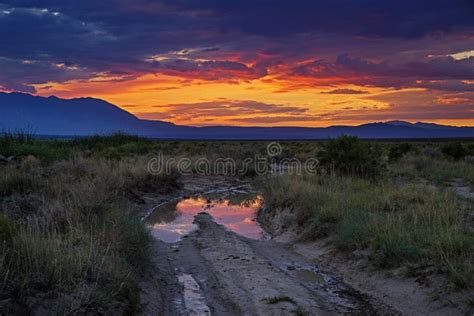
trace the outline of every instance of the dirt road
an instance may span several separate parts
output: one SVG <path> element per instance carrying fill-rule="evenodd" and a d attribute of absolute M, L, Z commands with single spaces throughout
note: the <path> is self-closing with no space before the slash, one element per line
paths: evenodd
<path fill-rule="evenodd" d="M 173 225 L 163 226 L 174 230 L 182 237 L 178 242 L 167 243 L 159 239 L 160 234 L 153 233 L 155 240 L 154 254 L 155 270 L 147 276 L 141 286 L 143 314 L 148 315 L 344 315 L 421 315 L 465 314 L 463 306 L 452 302 L 462 302 L 470 293 L 461 293 L 459 297 L 451 295 L 442 300 L 433 300 L 433 288 L 428 287 L 416 278 L 407 279 L 386 271 L 372 271 L 362 259 L 344 257 L 336 253 L 325 240 L 307 243 L 295 242 L 295 234 L 290 226 L 279 232 L 288 215 L 283 211 L 274 213 L 262 208 L 258 218 L 265 227 L 274 233 L 273 238 L 245 238 L 254 235 L 255 220 L 250 224 L 241 211 L 235 209 L 242 200 L 231 198 L 234 193 L 252 193 L 252 186 L 244 181 L 219 177 L 187 177 L 183 191 L 153 200 L 155 205 L 166 205 L 173 201 L 172 208 L 152 208 L 142 214 L 150 221 L 162 218 L 175 221 Z M 250 203 L 241 208 L 247 212 L 256 205 Z M 230 213 L 228 217 L 223 215 L 225 206 Z M 263 236 L 270 237 L 268 233 L 263 232 Z M 195 205 L 203 207 L 196 210 Z M 253 226 L 253 230 L 244 225 Z M 189 222 L 182 222 L 187 217 Z"/>
<path fill-rule="evenodd" d="M 213 218 L 205 213 L 200 213 L 194 218 L 198 228 L 180 241 L 173 244 L 156 241 L 156 254 L 155 261 L 157 268 L 152 280 L 144 285 L 142 299 L 145 304 L 144 314 L 157 315 L 304 315 L 361 314 L 369 315 L 375 313 L 362 296 L 345 284 L 321 272 L 318 266 L 293 252 L 284 245 L 268 240 L 254 240 L 243 237 L 214 222 Z"/>

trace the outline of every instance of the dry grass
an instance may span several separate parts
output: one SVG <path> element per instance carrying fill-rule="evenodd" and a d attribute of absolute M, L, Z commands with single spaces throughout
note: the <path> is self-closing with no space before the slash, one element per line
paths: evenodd
<path fill-rule="evenodd" d="M 52 313 L 67 313 L 104 310 L 114 313 L 133 312 L 138 309 L 137 275 L 148 268 L 150 260 L 150 236 L 136 217 L 124 210 L 122 201 L 131 190 L 168 190 L 176 186 L 177 176 L 152 176 L 146 170 L 145 158 L 133 158 L 114 161 L 98 158 L 79 158 L 59 161 L 45 168 L 32 161 L 1 166 L 0 189 L 1 213 L 0 222 L 0 235 L 2 246 L 0 253 L 0 274 L 3 278 L 0 289 L 0 297 L 16 303 L 9 306 L 10 312 L 14 312 L 21 306 L 26 306 L 34 311 L 44 300 Z M 27 203 L 31 209 L 24 211 Z"/>
<path fill-rule="evenodd" d="M 393 267 L 410 264 L 433 265 L 446 274 L 452 285 L 459 287 L 472 285 L 474 278 L 474 234 L 464 227 L 464 213 L 467 206 L 452 193 L 425 185 L 396 184 L 387 180 L 375 182 L 349 177 L 308 177 L 284 176 L 271 178 L 260 183 L 270 208 L 274 210 L 287 206 L 294 207 L 297 211 L 297 220 L 302 230 L 303 238 L 314 238 L 334 234 L 336 248 L 345 251 L 360 248 L 368 248 L 372 250 L 371 261 L 376 265 L 382 267 Z"/>
<path fill-rule="evenodd" d="M 466 157 L 465 159 L 456 161 L 432 156 L 425 154 L 409 154 L 398 162 L 390 166 L 391 172 L 395 175 L 400 175 L 409 178 L 419 178 L 431 180 L 440 183 L 448 182 L 457 179 L 462 179 L 469 185 L 474 186 L 474 165 L 471 157 Z"/>

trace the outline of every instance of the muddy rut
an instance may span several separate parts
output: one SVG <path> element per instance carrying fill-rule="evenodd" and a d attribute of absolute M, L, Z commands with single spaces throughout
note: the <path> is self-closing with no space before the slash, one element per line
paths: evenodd
<path fill-rule="evenodd" d="M 203 212 L 194 217 L 194 223 L 197 228 L 175 243 L 166 243 L 159 240 L 155 241 L 155 258 L 156 270 L 142 286 L 143 314 L 151 315 L 292 315 L 376 314 L 363 296 L 344 283 L 322 272 L 319 266 L 292 251 L 288 246 L 269 240 L 254 240 L 239 235 L 219 224 L 207 213 Z"/>

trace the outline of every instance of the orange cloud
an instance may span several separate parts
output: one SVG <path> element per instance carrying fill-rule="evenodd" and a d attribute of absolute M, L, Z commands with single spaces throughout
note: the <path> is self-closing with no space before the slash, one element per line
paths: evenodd
<path fill-rule="evenodd" d="M 62 83 L 50 82 L 34 85 L 38 95 L 54 95 L 67 98 L 83 96 L 97 97 L 118 105 L 142 118 L 164 120 L 186 125 L 299 126 L 325 126 L 339 124 L 353 125 L 379 120 L 397 119 L 434 121 L 459 125 L 468 125 L 473 122 L 472 111 L 474 96 L 472 80 L 404 80 L 400 81 L 372 76 L 370 72 L 386 74 L 387 65 L 342 57 L 337 66 L 326 62 L 303 61 L 266 63 L 267 54 L 259 54 L 242 63 L 243 57 L 236 54 L 217 52 L 224 61 L 175 59 L 164 63 L 171 55 L 154 57 L 158 62 L 159 72 L 139 75 L 123 75 L 100 73 L 90 79 L 70 80 Z M 344 67 L 364 67 L 368 69 L 368 74 L 358 76 L 354 71 L 344 72 Z M 181 51 L 172 53 L 183 58 L 197 52 Z"/>

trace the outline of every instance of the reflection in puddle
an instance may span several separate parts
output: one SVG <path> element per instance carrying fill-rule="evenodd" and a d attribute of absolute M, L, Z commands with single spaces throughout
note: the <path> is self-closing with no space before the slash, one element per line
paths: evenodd
<path fill-rule="evenodd" d="M 158 208 L 146 219 L 146 223 L 150 226 L 152 234 L 156 238 L 169 243 L 176 242 L 180 240 L 182 236 L 186 235 L 198 227 L 193 223 L 194 216 L 201 212 L 206 212 L 210 214 L 217 223 L 221 224 L 240 235 L 254 239 L 259 239 L 263 236 L 263 231 L 256 221 L 256 213 L 263 203 L 262 197 L 248 194 L 234 194 L 222 198 L 222 195 L 218 196 L 203 196 L 187 198 L 182 200 L 166 204 Z"/>

